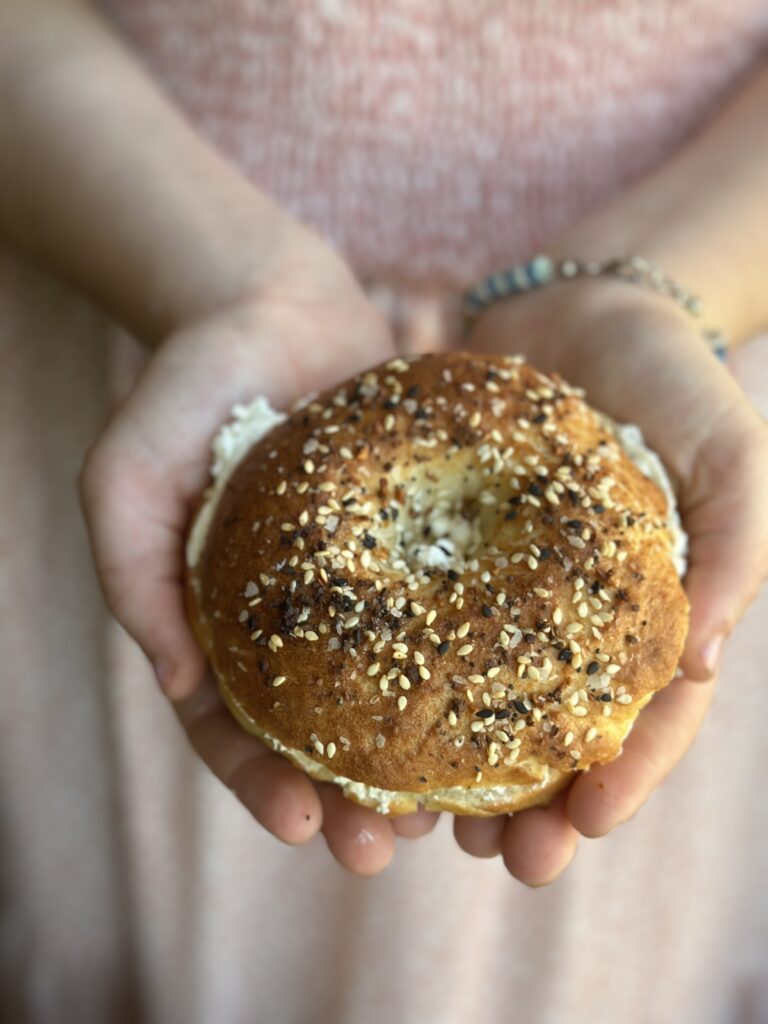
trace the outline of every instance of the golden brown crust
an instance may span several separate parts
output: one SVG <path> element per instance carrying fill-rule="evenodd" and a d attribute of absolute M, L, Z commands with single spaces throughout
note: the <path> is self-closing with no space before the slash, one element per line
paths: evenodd
<path fill-rule="evenodd" d="M 687 603 L 671 560 L 664 495 L 642 475 L 574 388 L 508 358 L 450 354 L 389 362 L 299 409 L 252 448 L 227 482 L 198 564 L 188 574 L 191 619 L 229 703 L 245 726 L 302 753 L 337 776 L 400 794 L 388 802 L 388 814 L 412 811 L 414 798 L 462 813 L 498 813 L 545 801 L 578 769 L 615 758 L 639 708 L 674 674 L 687 629 Z M 486 792 L 474 807 L 434 792 L 455 787 Z M 533 787 L 495 796 L 488 787 Z M 365 793 L 347 793 L 365 803 Z"/>

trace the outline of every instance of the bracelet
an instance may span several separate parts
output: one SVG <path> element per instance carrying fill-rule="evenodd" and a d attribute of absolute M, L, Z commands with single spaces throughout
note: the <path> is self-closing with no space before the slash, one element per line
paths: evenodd
<path fill-rule="evenodd" d="M 500 300 L 539 289 L 557 280 L 569 280 L 581 277 L 608 276 L 634 284 L 670 298 L 681 308 L 695 318 L 702 317 L 702 304 L 700 298 L 677 283 L 663 271 L 640 256 L 615 256 L 603 261 L 580 261 L 570 258 L 557 261 L 546 255 L 538 255 L 530 261 L 489 276 L 465 293 L 463 308 L 465 328 L 491 305 Z M 722 360 L 726 358 L 727 340 L 723 332 L 717 329 L 701 327 L 702 336 L 715 355 Z"/>

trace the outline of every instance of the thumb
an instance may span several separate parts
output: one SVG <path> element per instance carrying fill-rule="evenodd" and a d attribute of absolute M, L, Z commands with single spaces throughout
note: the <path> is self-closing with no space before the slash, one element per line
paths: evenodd
<path fill-rule="evenodd" d="M 206 663 L 186 618 L 182 577 L 184 532 L 188 510 L 159 467 L 107 434 L 87 457 L 80 479 L 81 498 L 99 579 L 110 611 L 145 652 L 166 695 L 174 701 L 190 695 L 200 683 Z"/>
<path fill-rule="evenodd" d="M 768 573 L 768 521 L 765 515 L 768 499 L 766 480 L 768 476 L 768 458 L 764 435 L 759 433 L 747 439 L 740 456 L 712 482 L 709 492 L 700 503 L 687 511 L 684 520 L 690 539 L 690 564 L 685 580 L 685 588 L 691 606 L 689 632 L 681 662 L 682 669 L 688 679 L 703 681 L 711 678 L 717 667 L 725 639 L 759 590 Z"/>

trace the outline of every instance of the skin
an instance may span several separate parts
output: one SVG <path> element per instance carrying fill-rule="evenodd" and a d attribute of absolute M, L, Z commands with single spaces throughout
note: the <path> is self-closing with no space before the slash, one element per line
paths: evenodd
<path fill-rule="evenodd" d="M 395 341 L 338 254 L 263 195 L 194 132 L 86 3 L 68 0 L 5 0 L 0 9 L 0 233 L 102 306 L 154 351 L 138 382 L 88 454 L 82 474 L 82 500 L 99 576 L 109 608 L 145 652 L 193 748 L 263 826 L 287 844 L 304 844 L 321 831 L 339 864 L 360 875 L 376 874 L 392 860 L 397 836 L 414 839 L 433 828 L 437 816 L 424 812 L 391 821 L 345 800 L 335 787 L 318 785 L 240 730 L 222 704 L 184 616 L 181 582 L 183 539 L 193 502 L 207 482 L 210 439 L 234 403 L 262 392 L 278 407 L 309 391 L 328 386 L 394 353 Z M 477 857 L 502 856 L 510 873 L 530 885 L 548 884 L 569 864 L 580 836 L 600 836 L 635 813 L 690 745 L 711 700 L 722 637 L 728 633 L 766 576 L 766 429 L 729 376 L 706 351 L 694 325 L 670 303 L 621 283 L 589 281 L 564 284 L 494 307 L 477 323 L 465 343 L 477 351 L 522 351 L 537 365 L 585 386 L 594 405 L 640 424 L 673 473 L 693 550 L 686 585 L 692 606 L 691 632 L 682 663 L 687 677 L 671 684 L 643 711 L 618 761 L 581 776 L 548 807 L 496 819 L 455 819 L 458 845 Z M 703 132 L 663 166 L 546 246 L 549 253 L 591 258 L 618 251 L 641 252 L 706 295 L 714 320 L 740 341 L 768 322 L 763 267 L 767 264 L 768 138 L 761 128 L 768 92 L 768 73 L 761 70 Z"/>
<path fill-rule="evenodd" d="M 661 455 L 673 477 L 690 548 L 685 588 L 691 605 L 690 629 L 681 662 L 685 677 L 674 681 L 642 711 L 617 761 L 578 775 L 566 793 L 545 810 L 525 811 L 497 824 L 456 821 L 455 836 L 463 849 L 485 857 L 501 853 L 509 870 L 528 884 L 541 884 L 543 863 L 551 865 L 554 878 L 574 856 L 578 834 L 597 838 L 628 819 L 641 807 L 693 742 L 713 696 L 714 678 L 707 663 L 713 639 L 728 634 L 765 579 L 768 548 L 764 511 L 768 498 L 765 473 L 768 457 L 765 425 L 744 397 L 724 366 L 711 356 L 688 317 L 658 297 L 611 282 L 598 282 L 571 295 L 565 282 L 522 303 L 507 302 L 488 312 L 472 334 L 471 345 L 481 351 L 521 351 L 532 356 L 543 369 L 558 369 L 569 380 L 586 388 L 588 400 L 618 418 L 643 425 L 647 440 Z M 716 668 L 721 652 L 715 651 L 711 668 Z"/>

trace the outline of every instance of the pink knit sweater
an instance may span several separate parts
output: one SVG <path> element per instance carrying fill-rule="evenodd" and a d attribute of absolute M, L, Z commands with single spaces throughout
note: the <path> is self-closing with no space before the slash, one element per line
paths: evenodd
<path fill-rule="evenodd" d="M 584 0 L 570 4 L 533 0 L 439 0 L 429 3 L 400 0 L 106 0 L 113 16 L 196 124 L 258 184 L 328 236 L 345 252 L 363 278 L 455 287 L 533 252 L 549 235 L 664 158 L 708 117 L 768 44 L 768 4 L 757 0 Z"/>

